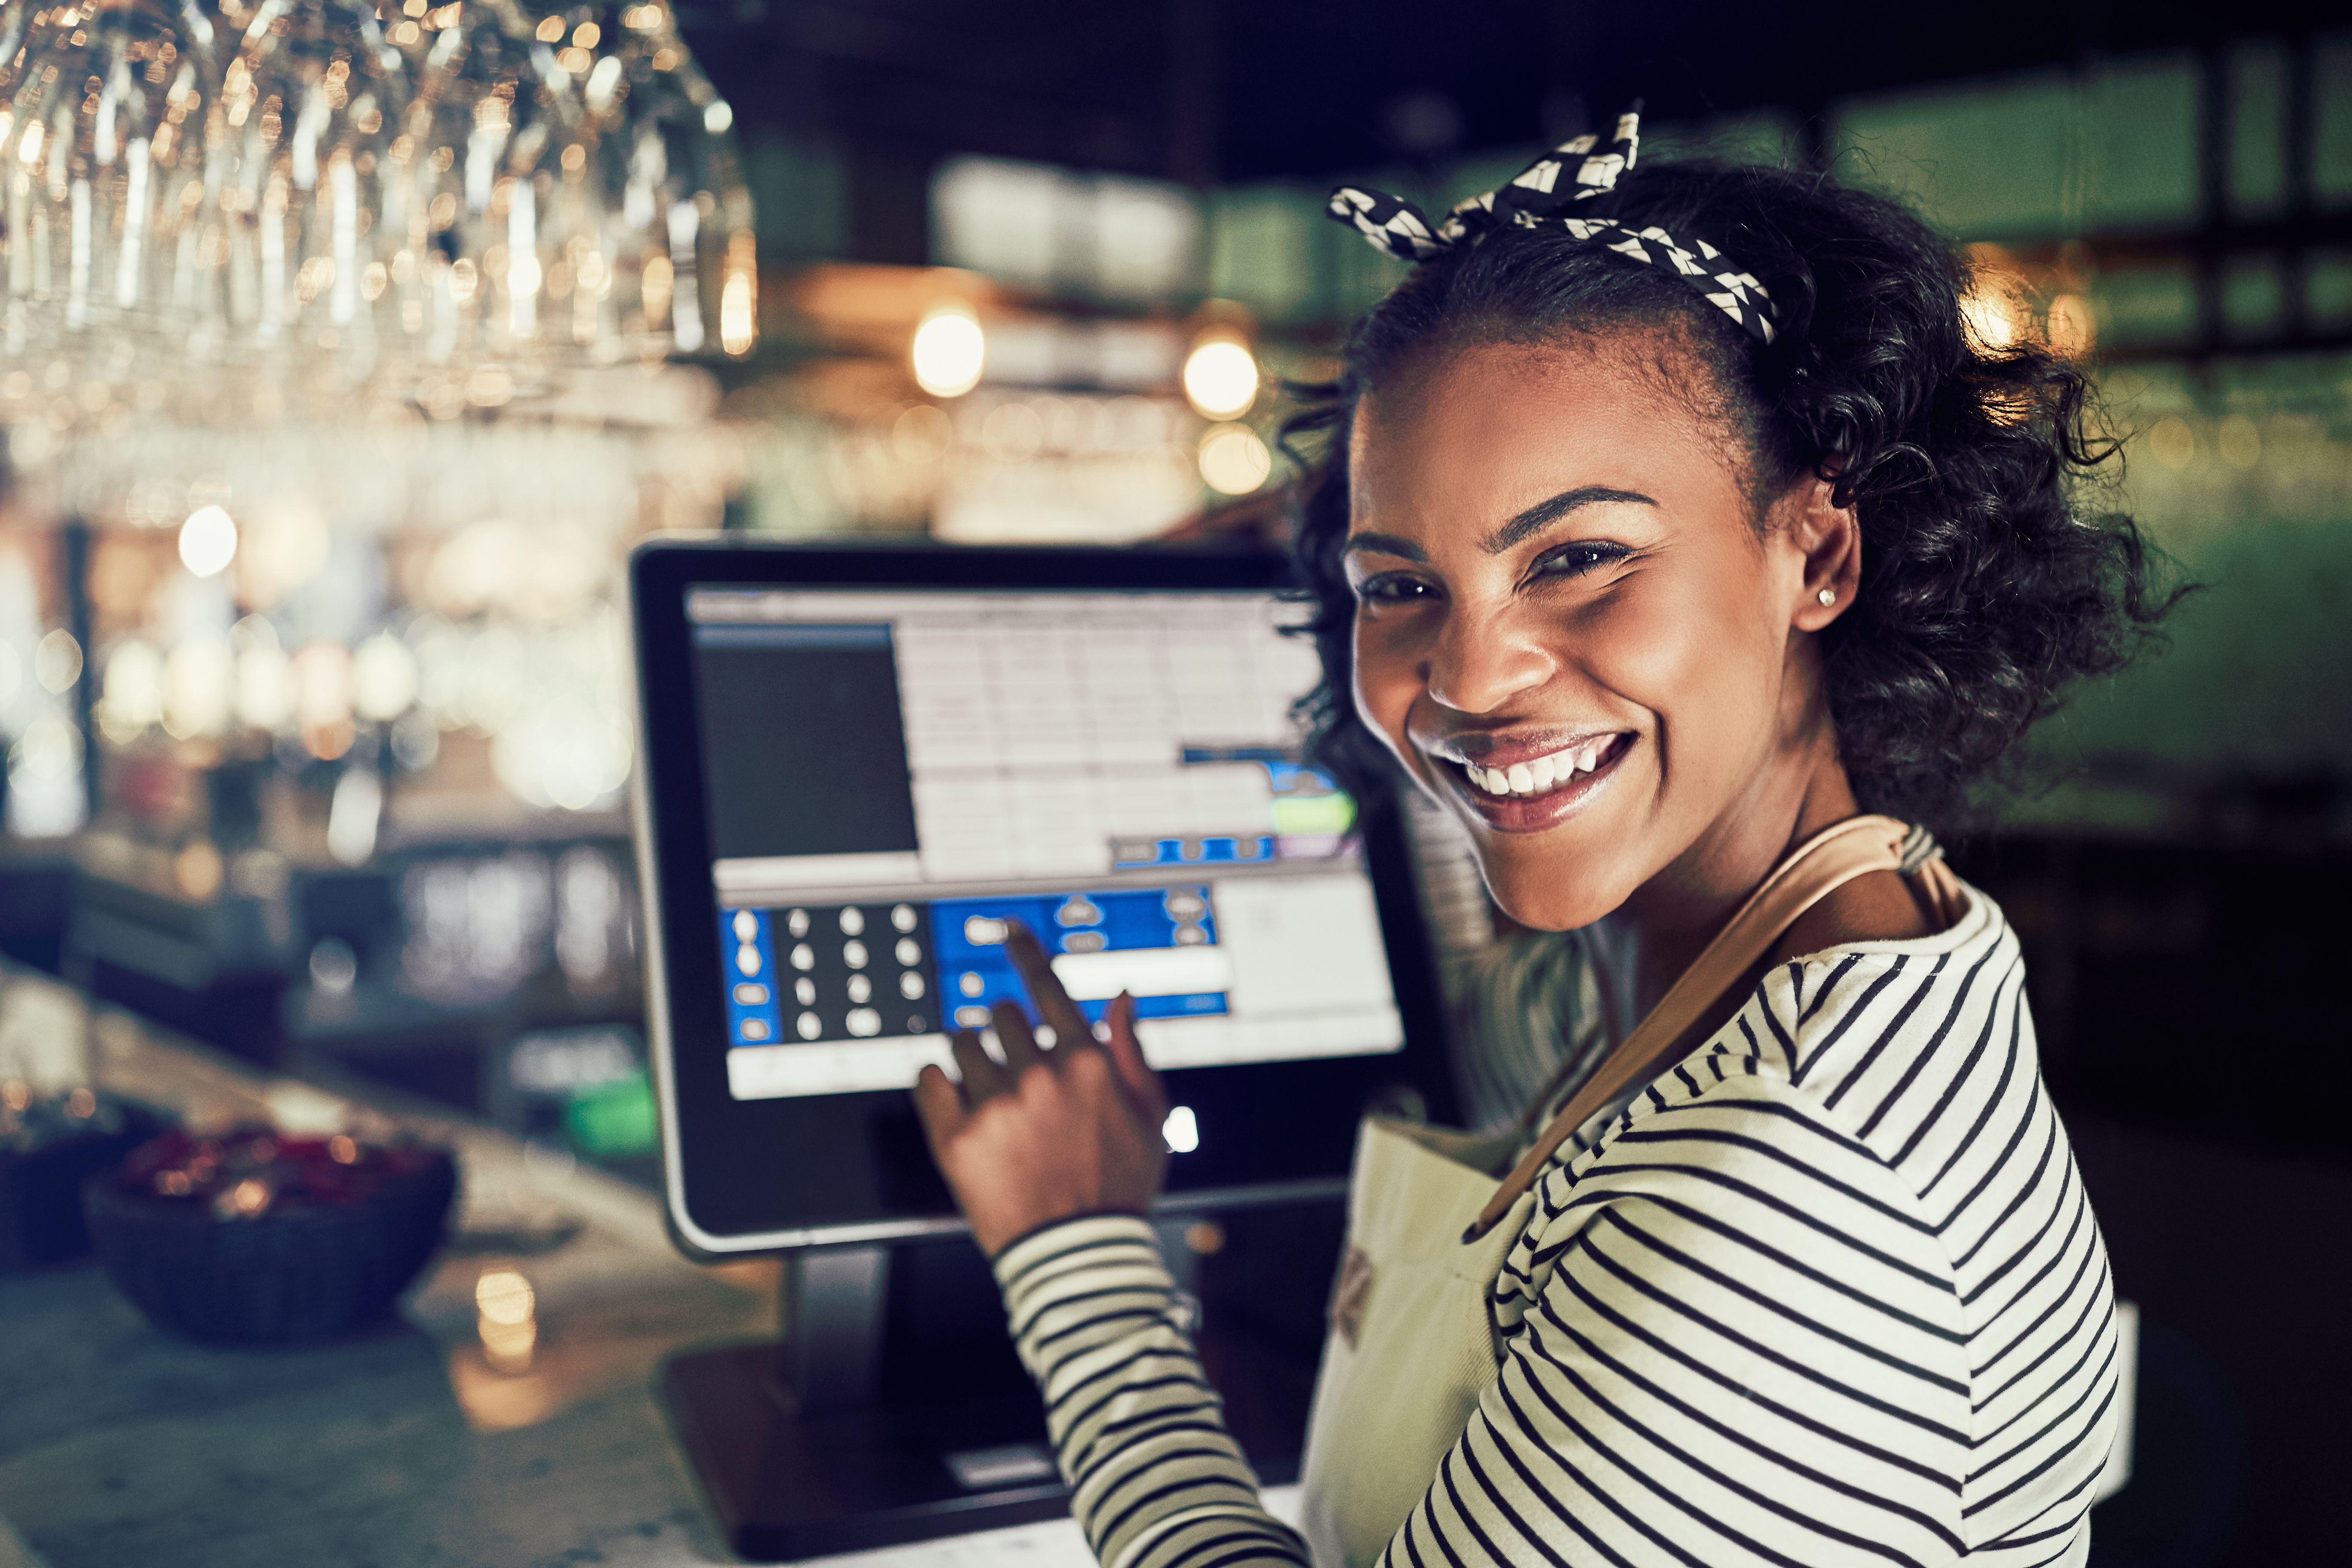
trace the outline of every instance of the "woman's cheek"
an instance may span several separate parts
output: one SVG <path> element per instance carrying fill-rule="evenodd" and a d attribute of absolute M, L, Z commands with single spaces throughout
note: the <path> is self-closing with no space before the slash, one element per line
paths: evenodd
<path fill-rule="evenodd" d="M 1582 630 L 1588 658 L 1612 673 L 1611 684 L 1639 700 L 1686 689 L 1710 659 L 1721 656 L 1721 646 L 1709 633 L 1703 605 L 1654 576 L 1612 596 Z"/>
<path fill-rule="evenodd" d="M 1421 758 L 1407 738 L 1407 725 L 1415 702 L 1423 692 L 1417 644 L 1399 627 L 1359 612 L 1353 646 L 1351 688 L 1358 718 L 1379 738 L 1412 776 L 1422 777 Z"/>
<path fill-rule="evenodd" d="M 1397 678 L 1391 637 L 1385 636 L 1378 623 L 1360 612 L 1355 625 L 1351 676 L 1353 698 L 1360 721 L 1393 744 L 1399 737 L 1404 704 L 1400 706 L 1396 694 Z"/>
<path fill-rule="evenodd" d="M 1762 647 L 1756 634 L 1756 618 L 1742 584 L 1720 574 L 1670 584 L 1663 575 L 1643 585 L 1648 591 L 1625 597 L 1605 639 L 1605 678 L 1613 689 L 1655 716 L 1664 761 L 1671 758 L 1674 784 L 1708 793 L 1733 784 L 1743 771 L 1764 712 L 1769 712 L 1767 665 L 1777 671 L 1778 648 Z"/>

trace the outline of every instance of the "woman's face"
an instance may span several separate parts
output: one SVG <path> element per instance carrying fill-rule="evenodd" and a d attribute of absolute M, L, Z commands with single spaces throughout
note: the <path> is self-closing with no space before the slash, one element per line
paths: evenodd
<path fill-rule="evenodd" d="M 1492 345 L 1429 355 L 1360 401 L 1351 435 L 1347 568 L 1358 598 L 1353 658 L 1358 710 L 1415 778 L 1469 829 L 1497 900 L 1517 921 L 1544 929 L 1572 929 L 1609 913 L 1663 871 L 1742 837 L 1743 817 L 1768 818 L 1828 737 L 1806 631 L 1831 617 L 1816 598 L 1821 583 L 1851 584 L 1851 574 L 1822 563 L 1817 527 L 1779 527 L 1779 513 L 1802 496 L 1815 522 L 1826 508 L 1809 475 L 1760 529 L 1743 442 L 1710 406 L 1719 399 L 1708 370 L 1666 332 L 1631 330 L 1545 345 Z M 1790 823 L 1780 823 L 1764 852 L 1777 856 Z"/>

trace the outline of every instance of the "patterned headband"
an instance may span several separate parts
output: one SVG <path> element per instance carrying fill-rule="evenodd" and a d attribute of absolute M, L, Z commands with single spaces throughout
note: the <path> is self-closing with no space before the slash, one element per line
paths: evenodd
<path fill-rule="evenodd" d="M 1417 206 L 1386 192 L 1344 185 L 1333 191 L 1326 208 L 1332 219 L 1354 225 L 1375 247 L 1407 261 L 1426 261 L 1498 228 L 1556 226 L 1579 240 L 1591 242 L 1681 278 L 1760 342 L 1771 343 L 1776 329 L 1774 308 L 1765 286 L 1703 239 L 1687 247 L 1654 226 L 1636 231 L 1610 221 L 1565 216 L 1570 205 L 1608 193 L 1635 162 L 1639 139 L 1639 104 L 1619 118 L 1612 141 L 1601 147 L 1592 133 L 1577 137 L 1535 161 L 1506 184 L 1457 203 L 1444 222 L 1433 226 Z"/>

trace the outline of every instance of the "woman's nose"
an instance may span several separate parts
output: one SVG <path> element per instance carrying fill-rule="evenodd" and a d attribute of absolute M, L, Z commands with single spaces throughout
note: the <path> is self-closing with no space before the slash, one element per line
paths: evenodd
<path fill-rule="evenodd" d="M 1484 715 L 1505 709 L 1515 698 L 1540 687 L 1551 675 L 1555 661 L 1505 615 L 1475 616 L 1458 613 L 1450 616 L 1423 669 L 1423 682 L 1432 698 L 1455 711 Z"/>

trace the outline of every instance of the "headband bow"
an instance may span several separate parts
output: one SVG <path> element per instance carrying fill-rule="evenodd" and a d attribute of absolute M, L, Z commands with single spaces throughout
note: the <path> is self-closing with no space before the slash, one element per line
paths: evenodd
<path fill-rule="evenodd" d="M 1760 342 L 1770 343 L 1776 330 L 1773 308 L 1766 287 L 1703 239 L 1688 247 L 1654 226 L 1636 231 L 1608 220 L 1567 216 L 1572 205 L 1609 192 L 1635 162 L 1639 140 L 1639 103 L 1618 119 L 1612 139 L 1603 146 L 1593 133 L 1580 135 L 1538 159 L 1503 185 L 1456 203 L 1444 222 L 1433 226 L 1415 205 L 1379 189 L 1342 185 L 1334 190 L 1326 207 L 1329 217 L 1354 226 L 1377 249 L 1407 261 L 1426 261 L 1498 228 L 1557 226 L 1580 241 L 1594 243 L 1679 277 Z"/>

